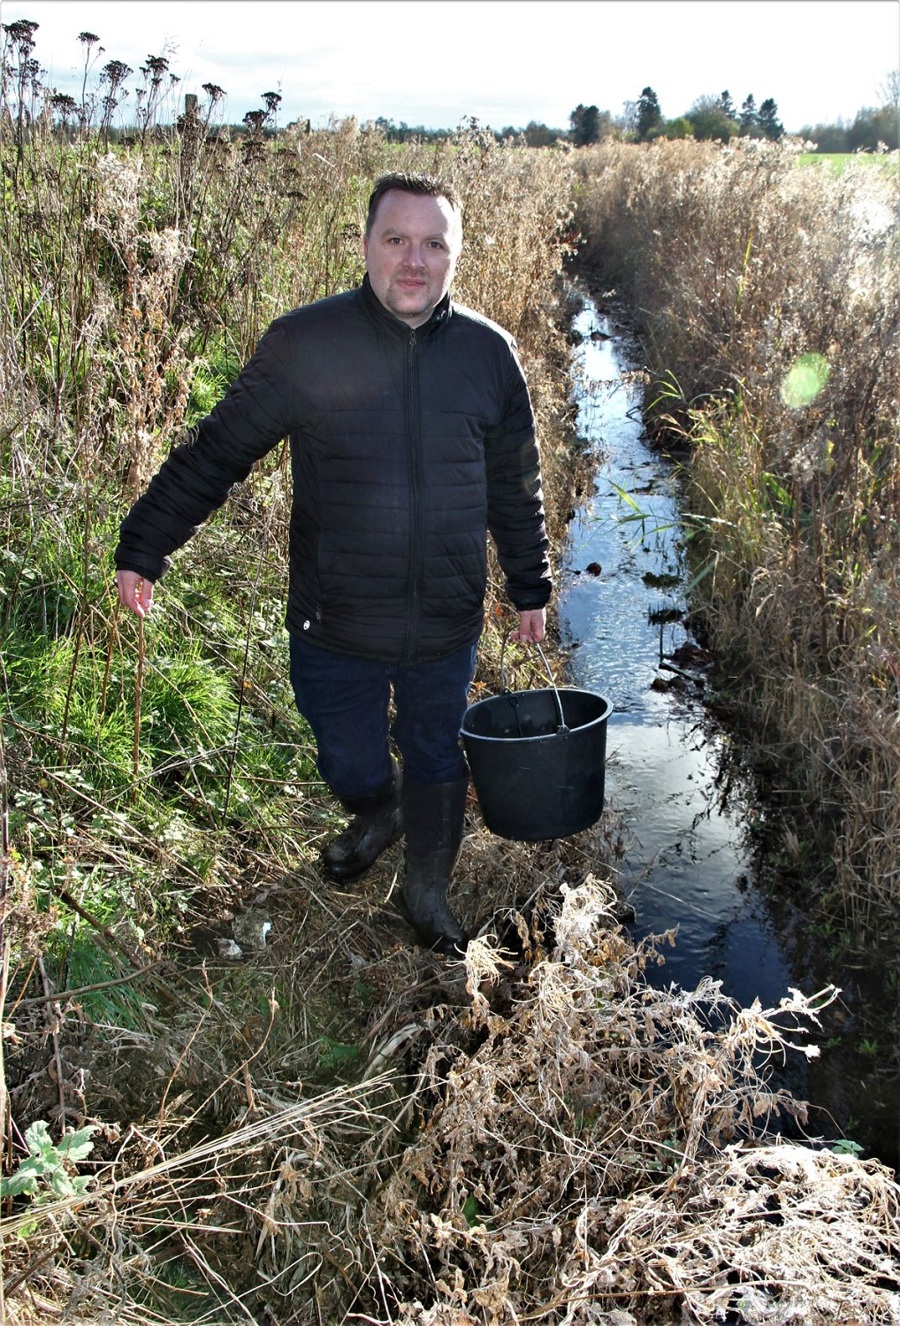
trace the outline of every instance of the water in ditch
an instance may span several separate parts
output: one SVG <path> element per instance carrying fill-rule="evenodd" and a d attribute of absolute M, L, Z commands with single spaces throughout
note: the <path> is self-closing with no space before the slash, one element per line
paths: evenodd
<path fill-rule="evenodd" d="M 674 947 L 664 946 L 665 964 L 650 979 L 693 989 L 705 975 L 720 979 L 723 992 L 748 1007 L 757 998 L 763 1007 L 776 1007 L 792 986 L 809 995 L 832 983 L 844 993 L 823 1015 L 823 1027 L 811 1037 L 821 1047 L 821 1058 L 809 1064 L 797 1054 L 778 1081 L 814 1105 L 808 1127 L 810 1136 L 851 1139 L 896 1169 L 900 1160 L 897 1076 L 883 1066 L 859 1015 L 864 975 L 830 970 L 827 956 L 810 944 L 809 922 L 782 893 L 762 886 L 748 828 L 759 811 L 747 780 L 731 776 L 737 763 L 729 735 L 712 721 L 694 680 L 704 660 L 686 625 L 686 568 L 674 465 L 644 443 L 639 349 L 613 314 L 586 297 L 573 325 L 579 410 L 578 431 L 599 456 L 594 489 L 571 523 L 560 598 L 560 618 L 571 683 L 605 696 L 614 708 L 608 724 L 607 805 L 626 823 L 629 841 L 621 867 L 621 884 L 635 912 L 634 933 L 639 937 L 678 928 Z"/>

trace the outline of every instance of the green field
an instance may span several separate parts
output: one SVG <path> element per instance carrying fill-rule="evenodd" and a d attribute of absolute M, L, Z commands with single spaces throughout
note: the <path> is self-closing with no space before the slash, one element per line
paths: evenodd
<path fill-rule="evenodd" d="M 846 167 L 849 162 L 856 161 L 879 166 L 884 169 L 896 171 L 900 162 L 900 156 L 897 152 L 885 153 L 816 153 L 808 152 L 800 155 L 798 159 L 801 165 L 814 165 L 823 164 L 827 165 L 836 173 L 841 173 Z"/>

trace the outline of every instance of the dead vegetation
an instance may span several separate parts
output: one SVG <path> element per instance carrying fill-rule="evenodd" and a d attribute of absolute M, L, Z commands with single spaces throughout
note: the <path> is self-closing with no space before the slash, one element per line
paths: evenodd
<path fill-rule="evenodd" d="M 721 661 L 727 701 L 742 727 L 774 802 L 785 807 L 785 842 L 798 829 L 823 878 L 813 902 L 837 925 L 871 941 L 887 937 L 896 954 L 900 900 L 900 635 L 900 588 L 898 584 L 900 321 L 896 153 L 848 161 L 839 173 L 799 164 L 800 145 L 681 143 L 644 147 L 608 143 L 580 155 L 579 220 L 587 254 L 636 309 L 653 384 L 648 393 L 660 440 L 683 448 L 693 569 L 695 622 Z"/>
<path fill-rule="evenodd" d="M 787 1053 L 814 1054 L 818 1015 L 834 994 L 788 995 L 776 1009 L 736 1008 L 709 979 L 694 991 L 654 989 L 643 973 L 659 957 L 651 945 L 635 948 L 617 922 L 615 890 L 585 866 L 605 853 L 602 832 L 540 849 L 497 843 L 474 824 L 464 847 L 463 894 L 487 926 L 461 965 L 447 964 L 406 946 L 386 902 L 397 863 L 388 862 L 339 916 L 344 982 L 332 962 L 318 993 L 325 1003 L 343 1002 L 341 1035 L 357 1037 L 353 1060 L 315 1060 L 323 1045 L 304 1044 L 303 1014 L 289 996 L 298 979 L 321 976 L 330 929 L 306 930 L 301 947 L 288 927 L 300 916 L 328 910 L 299 879 L 276 907 L 274 949 L 229 970 L 213 963 L 171 973 L 182 1013 L 148 1021 L 149 1044 L 118 1034 L 96 1056 L 98 1101 L 106 1083 L 134 1077 L 137 1056 L 145 1062 L 144 1116 L 106 1137 L 87 1193 L 32 1207 L 4 1220 L 7 1321 L 23 1326 L 39 1322 L 255 1322 L 297 1326 L 354 1321 L 409 1326 L 511 1326 L 515 1323 L 895 1323 L 900 1295 L 900 1191 L 885 1168 L 804 1141 L 804 1105 L 768 1084 L 771 1065 Z M 237 1028 L 235 982 L 242 983 L 244 1010 L 265 990 L 269 1011 Z M 521 912 L 509 906 L 510 867 L 533 895 Z M 350 976 L 381 994 L 352 1014 Z"/>
<path fill-rule="evenodd" d="M 580 456 L 569 435 L 564 315 L 557 286 L 573 184 L 568 155 L 500 148 L 474 126 L 443 147 L 394 149 L 352 121 L 245 151 L 235 142 L 110 145 L 92 134 L 56 135 L 48 108 L 10 152 L 0 229 L 2 474 L 3 774 L 2 1111 L 7 1176 L 40 1159 L 31 1189 L 3 1199 L 1 1315 L 11 1324 L 335 1326 L 343 1321 L 418 1326 L 739 1321 L 848 1323 L 898 1320 L 897 1187 L 884 1168 L 803 1142 L 803 1106 L 769 1085 L 769 1066 L 808 1037 L 828 996 L 790 996 L 779 1010 L 734 1009 L 710 981 L 694 992 L 653 990 L 643 977 L 655 951 L 633 946 L 616 918 L 617 825 L 611 819 L 567 842 L 522 846 L 490 837 L 472 805 L 455 887 L 460 914 L 482 935 L 461 967 L 420 952 L 394 907 L 399 848 L 352 890 L 324 885 L 317 864 L 320 841 L 335 826 L 286 696 L 279 599 L 286 496 L 280 461 L 252 478 L 226 513 L 196 539 L 145 640 L 128 633 L 110 604 L 106 556 L 129 491 L 156 465 L 176 430 L 200 416 L 275 311 L 352 283 L 359 275 L 358 231 L 368 184 L 382 168 L 445 170 L 464 186 L 469 253 L 457 293 L 517 333 L 542 429 L 550 522 L 560 537 Z M 501 626 L 493 593 L 476 686 L 496 688 Z M 518 685 L 544 684 L 521 660 Z M 64 1139 L 84 1135 L 75 1163 Z"/>

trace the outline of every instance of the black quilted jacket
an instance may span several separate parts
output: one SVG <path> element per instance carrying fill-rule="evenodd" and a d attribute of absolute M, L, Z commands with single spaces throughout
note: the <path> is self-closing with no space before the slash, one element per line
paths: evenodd
<path fill-rule="evenodd" d="M 164 572 L 169 554 L 182 545 L 258 459 L 289 434 L 293 477 L 287 626 L 310 643 L 348 655 L 406 664 L 439 657 L 478 638 L 486 583 L 486 531 L 493 533 L 510 600 L 519 609 L 540 608 L 548 601 L 551 588 L 533 414 L 512 338 L 490 321 L 445 299 L 426 324 L 414 331 L 383 308 L 366 280 L 360 288 L 302 307 L 275 321 L 227 394 L 186 443 L 175 448 L 123 522 L 115 563 L 155 581 Z"/>

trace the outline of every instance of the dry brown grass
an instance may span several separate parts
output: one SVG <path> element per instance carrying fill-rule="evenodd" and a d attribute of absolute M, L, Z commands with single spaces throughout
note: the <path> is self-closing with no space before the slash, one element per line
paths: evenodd
<path fill-rule="evenodd" d="M 205 1009 L 187 999 L 188 972 L 172 978 L 184 1010 L 154 1027 L 146 1115 L 114 1138 L 87 1197 L 38 1207 L 27 1245 L 15 1239 L 21 1216 L 0 1223 L 7 1246 L 7 1320 L 21 1326 L 54 1320 L 131 1323 L 276 1321 L 293 1326 L 360 1321 L 406 1326 L 721 1321 L 726 1310 L 745 1322 L 891 1323 L 900 1277 L 900 1192 L 883 1166 L 784 1141 L 777 1132 L 788 1116 L 804 1117 L 804 1105 L 768 1085 L 769 1068 L 794 1046 L 804 1054 L 830 991 L 808 1000 L 794 991 L 777 1009 L 737 1009 L 710 980 L 691 991 L 652 989 L 642 973 L 657 957 L 649 945 L 635 949 L 617 923 L 615 893 L 587 868 L 607 854 L 602 832 L 544 848 L 498 843 L 472 822 L 463 851 L 462 907 L 489 922 L 506 916 L 519 940 L 515 954 L 486 935 L 473 943 L 464 965 L 445 964 L 398 942 L 383 900 L 395 881 L 389 860 L 354 897 L 324 898 L 310 876 L 269 900 L 277 938 L 272 952 L 227 973 L 211 962 L 203 979 L 212 996 Z M 303 1040 L 303 1018 L 288 994 L 301 983 L 324 1001 L 347 1002 L 350 983 L 325 956 L 334 934 L 354 980 L 380 987 L 381 997 L 356 1017 L 360 1056 L 346 1082 L 328 1085 Z M 237 1028 L 234 981 L 244 984 L 244 1008 L 273 984 L 286 1006 Z M 123 1042 L 108 1049 L 128 1078 L 128 1059 L 147 1050 Z M 529 906 L 509 913 L 511 871 Z M 289 929 L 302 918 L 302 945 Z"/>
<path fill-rule="evenodd" d="M 689 442 L 689 499 L 695 522 L 696 611 L 731 680 L 729 695 L 761 760 L 794 800 L 807 805 L 807 832 L 834 861 L 831 902 L 853 926 L 896 933 L 900 908 L 900 738 L 896 706 L 900 688 L 900 543 L 900 281 L 897 260 L 897 163 L 852 162 L 842 174 L 799 167 L 791 147 L 673 143 L 644 149 L 610 145 L 579 156 L 582 178 L 579 213 L 589 256 L 630 293 L 640 322 L 655 387 L 655 422 L 662 438 Z M 791 393 L 805 355 L 824 373 L 805 398 Z"/>
<path fill-rule="evenodd" d="M 351 890 L 323 883 L 317 853 L 335 818 L 311 779 L 290 788 L 251 764 L 254 742 L 288 739 L 274 633 L 286 497 L 279 463 L 255 476 L 226 515 L 185 550 L 192 576 L 224 616 L 213 631 L 199 602 L 170 589 L 147 674 L 196 636 L 251 709 L 256 726 L 234 727 L 229 772 L 258 813 L 223 816 L 187 751 L 134 786 L 99 793 L 66 775 L 108 755 L 116 721 L 130 741 L 127 678 L 136 660 L 92 563 L 133 486 L 154 466 L 196 396 L 245 353 L 273 313 L 356 280 L 362 210 L 373 174 L 395 167 L 449 172 L 463 188 L 470 248 L 458 294 L 516 332 L 542 426 L 551 528 L 560 537 L 579 454 L 571 446 L 558 273 L 572 177 L 566 155 L 498 149 L 474 129 L 449 146 L 396 150 L 349 121 L 325 133 L 284 138 L 271 153 L 186 144 L 111 160 L 86 138 L 69 157 L 49 134 L 31 139 L 35 209 L 57 220 L 27 242 L 21 206 L 2 214 L 4 428 L 11 460 L 2 511 L 10 546 L 28 550 L 8 575 L 7 629 L 78 642 L 70 667 L 47 674 L 47 688 L 76 700 L 84 674 L 104 674 L 102 701 L 90 689 L 69 742 L 9 714 L 14 792 L 31 798 L 4 845 L 4 1074 L 8 1168 L 16 1168 L 27 1123 L 48 1118 L 54 1136 L 88 1121 L 97 1124 L 85 1195 L 5 1208 L 3 1314 L 14 1325 L 201 1323 L 483 1323 L 663 1320 L 669 1312 L 700 1322 L 741 1293 L 779 1322 L 800 1301 L 798 1283 L 822 1301 L 811 1321 L 878 1320 L 896 1279 L 896 1189 L 880 1167 L 774 1144 L 774 1108 L 802 1116 L 802 1106 L 768 1087 L 765 1062 L 818 1006 L 797 996 L 779 1010 L 734 1010 L 709 983 L 696 992 L 650 990 L 641 972 L 654 953 L 633 948 L 616 921 L 617 826 L 607 821 L 567 842 L 523 846 L 490 837 L 472 804 L 454 888 L 455 906 L 480 937 L 462 966 L 419 951 L 395 909 L 399 847 Z M 76 939 L 76 922 L 112 964 L 96 989 L 66 990 L 68 954 L 46 953 L 50 931 Z M 804 1262 L 800 1251 L 827 1239 L 818 1205 L 823 1190 L 857 1257 L 851 1269 Z M 491 615 L 478 685 L 495 688 L 502 629 Z M 795 1260 L 776 1265 L 770 1239 L 783 1211 Z M 220 569 L 239 538 L 243 570 L 219 592 Z M 99 703 L 105 745 L 92 754 L 84 728 Z M 516 682 L 544 684 L 524 657 Z M 249 943 L 263 921 L 272 925 L 265 948 Z M 53 292 L 37 317 L 35 289 Z M 178 927 L 166 905 L 186 907 Z"/>

